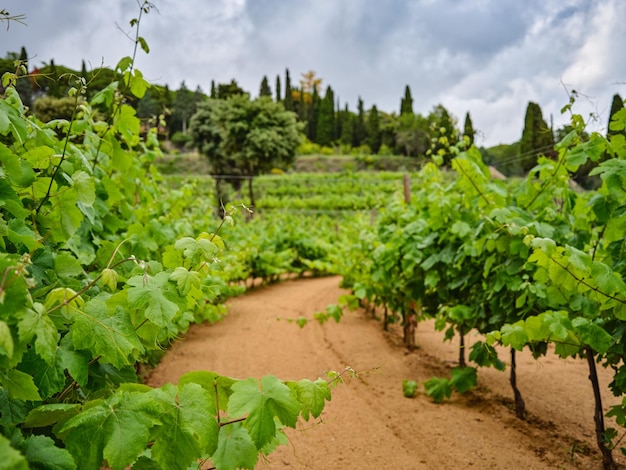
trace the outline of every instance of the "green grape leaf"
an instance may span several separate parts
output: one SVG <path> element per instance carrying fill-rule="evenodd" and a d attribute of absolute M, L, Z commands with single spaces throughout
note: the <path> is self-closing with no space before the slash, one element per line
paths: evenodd
<path fill-rule="evenodd" d="M 66 345 L 63 341 L 57 352 L 57 359 L 62 367 L 67 370 L 73 379 L 80 385 L 84 387 L 87 386 L 90 356 L 86 351 L 76 351 L 69 349 L 71 345 Z"/>
<path fill-rule="evenodd" d="M 476 387 L 477 383 L 477 369 L 473 367 L 456 367 L 452 369 L 450 382 L 453 387 L 460 393 L 464 393 L 469 390 Z"/>
<path fill-rule="evenodd" d="M 291 387 L 291 383 L 296 392 L 297 399 L 300 403 L 302 416 L 307 422 L 309 419 L 309 414 L 315 418 L 319 417 L 325 405 L 325 401 L 331 401 L 331 393 L 327 382 L 321 378 L 314 381 L 304 379 L 297 382 L 291 382 L 287 384 Z"/>
<path fill-rule="evenodd" d="M 403 396 L 407 398 L 414 398 L 416 395 L 418 388 L 418 384 L 416 381 L 412 380 L 403 380 L 402 383 Z"/>
<path fill-rule="evenodd" d="M 505 324 L 501 329 L 501 341 L 504 346 L 509 346 L 517 350 L 522 350 L 524 346 L 528 343 L 528 337 L 524 327 L 523 321 L 512 324 Z"/>
<path fill-rule="evenodd" d="M 77 468 L 100 468 L 104 457 L 115 470 L 122 469 L 131 464 L 146 447 L 150 439 L 150 431 L 153 426 L 160 424 L 158 417 L 158 408 L 154 403 L 150 395 L 146 393 L 118 392 L 110 398 L 91 407 L 86 407 L 81 413 L 67 421 L 60 431 L 64 438 L 67 447 L 77 460 Z"/>
<path fill-rule="evenodd" d="M 24 421 L 24 426 L 29 428 L 46 427 L 59 423 L 63 423 L 69 419 L 77 415 L 80 410 L 80 404 L 71 404 L 55 403 L 40 406 L 31 410 Z"/>
<path fill-rule="evenodd" d="M 598 325 L 583 317 L 577 317 L 572 320 L 572 325 L 577 335 L 583 343 L 589 345 L 592 349 L 601 354 L 605 354 L 614 343 L 614 339 L 608 332 Z"/>
<path fill-rule="evenodd" d="M 31 185 L 37 176 L 27 161 L 22 160 L 4 145 L 5 144 L 0 143 L 0 161 L 5 172 L 9 180 L 13 185 L 21 187 L 27 187 Z"/>
<path fill-rule="evenodd" d="M 37 355 L 33 349 L 29 349 L 25 354 L 20 366 L 20 370 L 29 374 L 33 379 L 34 383 L 37 388 L 42 399 L 46 399 L 54 395 L 62 390 L 65 384 L 65 377 L 63 367 L 55 361 L 51 363 L 44 361 Z"/>
<path fill-rule="evenodd" d="M 54 362 L 60 336 L 56 326 L 48 315 L 45 307 L 41 304 L 35 303 L 32 309 L 26 309 L 23 314 L 19 316 L 18 327 L 20 341 L 26 343 L 30 343 L 33 337 L 36 337 L 34 344 L 35 350 L 40 357 L 50 365 Z"/>
<path fill-rule="evenodd" d="M 14 424 L 23 423 L 25 417 L 29 410 L 29 406 L 24 401 L 11 398 L 7 389 L 0 387 L 0 425 L 9 426 Z"/>
<path fill-rule="evenodd" d="M 0 464 L 0 469 L 5 470 L 29 470 L 30 468 L 28 462 L 22 453 L 12 447 L 10 441 L 2 435 L 0 435 L 0 456 L 2 456 L 2 461 Z M 2 114 L 0 109 L 0 125 L 1 123 L 1 116 Z"/>
<path fill-rule="evenodd" d="M 545 315 L 529 316 L 525 321 L 525 329 L 529 342 L 545 341 L 549 340 L 551 335 L 549 324 L 545 322 Z"/>
<path fill-rule="evenodd" d="M 105 362 L 109 362 L 119 369 L 125 365 L 134 364 L 136 357 L 144 350 L 126 312 L 119 307 L 111 313 L 105 301 L 111 296 L 107 294 L 100 294 L 86 303 L 83 310 L 74 309 L 74 322 L 70 328 L 74 347 L 79 350 L 83 349 L 92 351 L 96 355 L 100 355 Z"/>
<path fill-rule="evenodd" d="M 226 411 L 230 395 L 232 394 L 231 386 L 238 381 L 229 377 L 219 375 L 213 372 L 205 371 L 195 371 L 184 374 L 179 378 L 178 383 L 179 387 L 188 384 L 193 383 L 201 385 L 204 389 L 208 391 L 212 401 L 210 409 L 212 410 L 217 408 L 216 397 L 218 401 L 220 410 Z"/>
<path fill-rule="evenodd" d="M 214 415 L 215 411 L 209 392 L 198 384 L 188 383 L 184 385 L 164 387 L 160 392 L 161 399 L 167 404 L 167 411 L 158 413 L 163 425 L 159 427 L 152 449 L 152 457 L 159 462 L 162 468 L 186 470 L 191 463 L 199 456 L 212 454 L 217 448 L 219 427 Z"/>
<path fill-rule="evenodd" d="M 128 300 L 130 308 L 145 308 L 145 315 L 151 322 L 160 327 L 164 327 L 169 324 L 178 312 L 179 308 L 175 303 L 167 299 L 164 294 L 164 287 L 168 284 L 170 275 L 165 272 L 161 272 L 153 276 L 136 276 L 131 278 L 127 281 L 128 285 L 132 286 L 128 291 Z"/>
<path fill-rule="evenodd" d="M 451 382 L 446 378 L 434 377 L 423 383 L 427 396 L 431 397 L 436 403 L 440 403 L 444 401 L 443 400 L 451 397 L 453 389 Z"/>
<path fill-rule="evenodd" d="M 220 427 L 219 433 L 219 437 L 217 450 L 211 455 L 211 460 L 217 469 L 222 470 L 254 469 L 258 459 L 258 451 L 245 428 L 239 422 Z"/>
<path fill-rule="evenodd" d="M 40 401 L 41 399 L 39 392 L 35 384 L 32 376 L 16 369 L 10 369 L 4 376 L 0 378 L 0 382 L 8 391 L 10 398 L 27 401 Z"/>
<path fill-rule="evenodd" d="M 274 415 L 284 424 L 291 427 L 295 426 L 297 418 L 300 412 L 300 406 L 286 385 L 274 376 L 266 376 L 261 379 L 261 389 L 256 379 L 251 378 L 237 382 L 232 387 L 233 393 L 230 398 L 228 408 L 228 414 L 234 418 L 243 416 L 248 413 L 244 425 L 257 448 L 260 449 L 273 439 L 276 433 L 276 427 L 274 421 Z"/>
<path fill-rule="evenodd" d="M 187 295 L 192 289 L 199 289 L 202 284 L 202 278 L 200 274 L 196 271 L 190 271 L 184 268 L 179 266 L 172 272 L 170 276 L 170 280 L 175 281 L 177 284 L 178 289 L 183 296 Z"/>
<path fill-rule="evenodd" d="M 493 346 L 487 343 L 480 341 L 478 341 L 472 345 L 470 354 L 469 355 L 469 359 L 482 367 L 487 367 L 492 366 L 498 370 L 505 370 L 505 363 L 498 358 L 497 352 Z"/>
<path fill-rule="evenodd" d="M 116 123 L 116 127 L 119 132 L 126 143 L 131 147 L 137 144 L 139 140 L 140 122 L 136 115 L 136 110 L 129 105 L 125 104 L 121 106 Z"/>
<path fill-rule="evenodd" d="M 22 448 L 25 456 L 32 468 L 37 468 L 55 470 L 73 470 L 77 468 L 72 455 L 65 449 L 60 448 L 56 446 L 54 440 L 45 436 L 30 436 L 23 442 Z"/>
<path fill-rule="evenodd" d="M 6 356 L 10 359 L 13 357 L 15 346 L 12 334 L 9 326 L 4 321 L 0 321 L 0 355 Z"/>

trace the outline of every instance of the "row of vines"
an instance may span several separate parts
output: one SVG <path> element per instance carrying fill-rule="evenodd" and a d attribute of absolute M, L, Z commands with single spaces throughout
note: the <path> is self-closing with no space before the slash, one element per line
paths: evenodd
<path fill-rule="evenodd" d="M 524 181 L 504 182 L 492 178 L 477 149 L 465 150 L 461 143 L 452 164 L 458 177 L 451 183 L 434 163 L 427 164 L 418 176 L 410 204 L 399 200 L 382 212 L 374 228 L 364 231 L 351 248 L 342 268 L 344 286 L 351 288 L 356 298 L 384 311 L 385 322 L 402 321 L 406 346 L 413 349 L 415 328 L 419 321 L 432 318 L 448 340 L 458 335 L 460 341 L 458 366 L 451 371 L 451 378 L 434 378 L 425 383 L 427 394 L 439 401 L 477 385 L 477 367 L 494 367 L 503 370 L 505 365 L 496 352 L 495 345 L 510 347 L 510 377 L 517 416 L 523 419 L 527 413 L 516 379 L 516 352 L 529 347 L 536 358 L 553 351 L 560 357 L 582 357 L 588 362 L 590 383 L 595 399 L 595 433 L 605 469 L 616 468 L 612 450 L 619 445 L 626 429 L 606 428 L 596 366 L 611 368 L 615 372 L 609 390 L 618 398 L 626 393 L 626 282 L 626 144 L 623 131 L 626 125 L 626 111 L 620 111 L 609 126 L 613 135 L 608 139 L 596 133 L 583 139 L 584 122 L 577 114 L 572 117 L 573 130 L 557 145 L 558 159 L 541 158 Z M 603 181 L 598 191 L 582 192 L 571 186 L 570 177 L 579 167 L 592 162 L 598 166 L 591 172 Z M 621 428 L 626 427 L 626 398 L 621 404 L 611 407 L 608 413 Z M 484 339 L 473 344 L 466 359 L 465 336 L 478 331 Z M 329 307 L 329 313 L 337 317 L 337 307 Z"/>
<path fill-rule="evenodd" d="M 243 290 L 241 281 L 255 275 L 270 281 L 299 262 L 301 270 L 325 272 L 331 259 L 326 251 L 305 241 L 299 246 L 285 246 L 283 264 L 276 268 L 274 260 L 257 261 L 266 249 L 261 240 L 253 247 L 219 237 L 237 216 L 237 208 L 229 208 L 223 220 L 213 218 L 210 200 L 194 197 L 194 188 L 188 184 L 172 190 L 155 170 L 154 161 L 161 154 L 155 132 L 142 136 L 138 119 L 124 97 L 141 98 L 149 87 L 130 56 L 118 62 L 115 71 L 121 78 L 87 100 L 87 83 L 80 77 L 72 77 L 73 86 L 67 93 L 75 100 L 73 119 L 43 123 L 34 118 L 20 100 L 14 83 L 28 78 L 20 66 L 2 78 L 6 91 L 0 100 L 0 468 L 20 469 L 37 468 L 50 469 L 149 468 L 184 469 L 208 462 L 217 469 L 253 468 L 260 457 L 286 441 L 282 429 L 319 416 L 330 395 L 330 384 L 340 380 L 340 373 L 314 380 L 282 381 L 272 376 L 239 380 L 204 371 L 186 374 L 175 384 L 153 389 L 140 383 L 143 365 L 155 361 L 170 342 L 184 333 L 192 322 L 215 321 L 225 313 L 223 300 Z M 130 22 L 137 32 L 135 44 L 147 51 L 146 42 L 138 34 L 141 17 L 152 9 L 150 2 L 142 2 L 139 17 Z M 227 233 L 237 240 L 237 226 Z"/>

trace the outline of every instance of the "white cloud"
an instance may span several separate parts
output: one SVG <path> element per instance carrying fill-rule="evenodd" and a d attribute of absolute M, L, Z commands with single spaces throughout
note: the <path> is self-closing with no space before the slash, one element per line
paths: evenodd
<path fill-rule="evenodd" d="M 148 78 L 176 90 L 183 79 L 190 89 L 199 85 L 207 92 L 212 79 L 221 84 L 235 78 L 244 89 L 256 94 L 264 74 L 273 86 L 277 73 L 284 85 L 284 68 L 289 68 L 293 84 L 297 84 L 301 73 L 313 69 L 323 80 L 323 87 L 331 84 L 338 98 L 355 110 L 359 95 L 367 108 L 375 103 L 380 111 L 397 112 L 406 83 L 411 87 L 416 112 L 427 113 L 436 103 L 443 103 L 460 121 L 469 110 L 475 126 L 484 132 L 483 146 L 514 141 L 520 137 L 526 105 L 531 100 L 540 104 L 546 117 L 553 115 L 557 127 L 566 120 L 558 112 L 568 99 L 565 85 L 584 94 L 578 105 L 581 113 L 599 112 L 604 126 L 612 95 L 624 90 L 626 63 L 621 59 L 620 46 L 626 43 L 626 2 L 622 0 L 562 0 L 558 2 L 505 0 L 433 0 L 416 2 L 409 0 L 153 0 L 158 8 L 143 19 L 140 33 L 152 48 L 149 56 L 140 52 L 136 64 Z M 66 0 L 5 0 L 3 8 L 27 15 L 28 28 L 13 24 L 8 32 L 0 30 L 0 42 L 10 51 L 18 51 L 23 44 L 37 64 L 54 58 L 56 63 L 79 69 L 82 58 L 97 67 L 102 60 L 111 67 L 122 57 L 132 53 L 132 44 L 116 26 L 129 31 L 128 21 L 139 13 L 133 0 L 81 0 L 68 9 Z"/>

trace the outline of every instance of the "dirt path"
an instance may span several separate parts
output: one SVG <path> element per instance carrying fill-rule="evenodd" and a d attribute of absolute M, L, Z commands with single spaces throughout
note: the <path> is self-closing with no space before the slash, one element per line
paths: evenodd
<path fill-rule="evenodd" d="M 479 370 L 479 388 L 440 405 L 432 403 L 422 390 L 414 400 L 402 397 L 402 379 L 412 379 L 420 383 L 436 375 L 445 376 L 457 356 L 456 344 L 443 343 L 441 334 L 434 331 L 432 324 L 420 324 L 417 333 L 418 350 L 410 355 L 404 352 L 398 332 L 382 333 L 380 323 L 362 312 L 345 315 L 341 323 L 310 323 L 303 329 L 277 318 L 308 317 L 336 301 L 341 293 L 338 277 L 290 281 L 255 291 L 229 302 L 230 312 L 222 323 L 192 328 L 183 340 L 173 346 L 148 381 L 156 386 L 175 381 L 185 372 L 203 369 L 238 378 L 255 377 L 271 374 L 283 379 L 316 378 L 328 370 L 341 370 L 348 365 L 362 374 L 348 384 L 334 389 L 332 401 L 326 407 L 321 424 L 304 423 L 290 434 L 291 445 L 281 447 L 257 467 L 275 469 L 377 469 L 398 470 L 459 468 L 520 469 L 601 469 L 594 438 L 592 394 L 585 363 L 573 360 L 564 361 L 551 354 L 538 362 L 524 354 L 518 360 L 518 384 L 524 396 L 530 416 L 526 423 L 516 419 L 512 410 L 508 374 L 492 370 Z M 617 402 L 605 388 L 611 377 L 603 372 L 601 379 L 605 389 L 605 405 Z M 509 357 L 504 350 L 500 358 L 506 361 Z"/>

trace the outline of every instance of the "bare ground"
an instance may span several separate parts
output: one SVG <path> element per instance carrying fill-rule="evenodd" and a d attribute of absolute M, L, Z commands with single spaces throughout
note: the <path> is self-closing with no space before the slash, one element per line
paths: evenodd
<path fill-rule="evenodd" d="M 303 330 L 283 319 L 311 315 L 336 301 L 342 293 L 337 277 L 289 281 L 253 291 L 229 302 L 229 314 L 222 323 L 193 327 L 183 339 L 174 345 L 148 379 L 148 383 L 155 386 L 177 381 L 182 374 L 195 370 L 210 370 L 235 378 L 258 377 L 271 374 L 285 380 L 314 379 L 330 370 L 341 370 L 348 365 L 358 372 L 358 377 L 334 389 L 332 399 L 323 412 L 321 422 L 304 422 L 289 432 L 290 445 L 283 446 L 256 466 L 262 469 L 379 469 L 398 470 L 459 468 L 522 469 L 601 469 L 601 458 L 596 448 L 593 418 L 593 399 L 586 363 L 581 360 L 561 360 L 552 353 L 538 361 L 524 353 L 518 356 L 518 384 L 525 399 L 529 415 L 526 421 L 517 420 L 512 409 L 512 394 L 508 381 L 508 372 L 480 369 L 478 388 L 463 395 L 455 395 L 443 404 L 435 404 L 424 394 L 423 385 L 414 399 L 403 398 L 401 383 L 405 378 L 422 382 L 434 376 L 447 376 L 458 355 L 458 343 L 444 343 L 440 332 L 435 332 L 432 323 L 421 323 L 417 330 L 418 350 L 409 354 L 404 350 L 399 331 L 382 332 L 381 323 L 364 312 L 346 314 L 340 323 L 309 323 Z M 600 369 L 605 407 L 618 401 L 607 389 L 611 373 Z M 501 360 L 508 361 L 508 353 L 502 350 Z"/>

